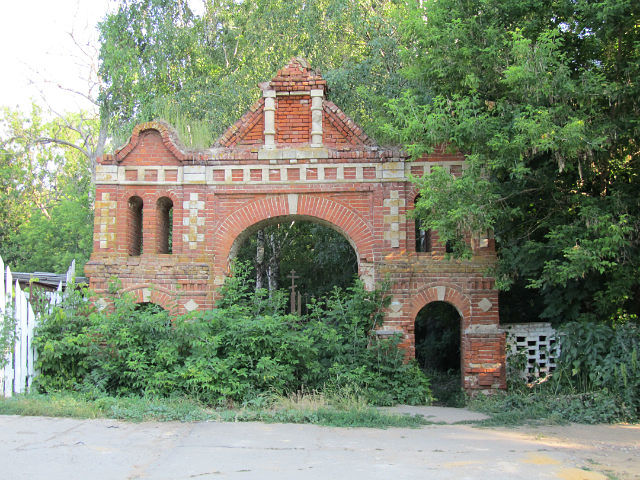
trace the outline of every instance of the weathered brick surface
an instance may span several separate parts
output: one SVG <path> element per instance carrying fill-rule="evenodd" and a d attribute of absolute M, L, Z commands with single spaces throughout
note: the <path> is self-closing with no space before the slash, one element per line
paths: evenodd
<path fill-rule="evenodd" d="M 135 127 L 130 142 L 115 154 L 103 158 L 97 168 L 96 206 L 93 254 L 85 269 L 93 289 L 99 294 L 107 293 L 110 279 L 115 278 L 140 302 L 151 301 L 177 314 L 214 307 L 216 289 L 228 274 L 229 264 L 241 242 L 262 225 L 287 219 L 314 220 L 333 227 L 348 239 L 357 253 L 360 277 L 369 285 L 384 279 L 391 280 L 393 299 L 383 328 L 402 332 L 408 357 L 414 355 L 414 323 L 419 310 L 432 301 L 445 301 L 453 305 L 461 315 L 461 362 L 465 387 L 472 389 L 504 388 L 504 336 L 498 326 L 498 299 L 493 280 L 486 273 L 496 258 L 492 238 L 469 239 L 475 252 L 472 261 L 445 260 L 445 249 L 433 231 L 430 252 L 415 252 L 415 226 L 407 211 L 412 210 L 417 192 L 407 177 L 429 172 L 432 165 L 441 165 L 455 176 L 464 169 L 463 157 L 440 148 L 432 155 L 410 162 L 405 153 L 376 146 L 370 138 L 332 103 L 322 99 L 322 146 L 311 146 L 312 113 L 307 92 L 327 89 L 323 78 L 295 59 L 262 89 L 275 91 L 275 145 L 264 145 L 264 98 L 257 102 L 248 113 L 225 132 L 212 149 L 192 153 L 180 145 L 169 125 L 153 121 Z M 135 250 L 136 222 L 142 220 L 142 254 Z M 143 205 L 140 216 L 129 205 L 138 197 Z M 172 228 L 173 245 L 169 255 L 166 240 L 167 228 Z M 173 205 L 173 226 L 167 225 L 167 205 Z"/>

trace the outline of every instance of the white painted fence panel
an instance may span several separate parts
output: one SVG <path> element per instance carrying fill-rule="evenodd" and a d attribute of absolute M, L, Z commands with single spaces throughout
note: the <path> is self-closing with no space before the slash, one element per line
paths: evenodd
<path fill-rule="evenodd" d="M 28 392 L 36 374 L 35 368 L 36 352 L 33 343 L 34 330 L 37 320 L 34 311 L 17 281 L 14 283 L 10 267 L 5 267 L 2 258 L 0 257 L 0 315 L 0 325 L 4 325 L 9 321 L 13 326 L 13 341 L 6 351 L 0 353 L 6 364 L 0 371 L 0 390 L 4 397 L 10 397 L 15 394 Z M 62 299 L 62 282 L 60 282 L 57 291 L 51 295 L 51 304 L 59 304 Z M 75 260 L 67 271 L 66 276 L 67 283 L 73 281 L 75 274 Z"/>

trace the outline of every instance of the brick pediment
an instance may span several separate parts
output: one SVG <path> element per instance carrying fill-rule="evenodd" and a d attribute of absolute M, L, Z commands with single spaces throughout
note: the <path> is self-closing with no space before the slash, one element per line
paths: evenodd
<path fill-rule="evenodd" d="M 162 165 L 179 166 L 184 161 L 193 157 L 181 144 L 175 131 L 170 125 L 162 121 L 155 121 L 138 124 L 134 129 L 128 143 L 115 152 L 111 159 L 121 165 Z"/>
<path fill-rule="evenodd" d="M 312 70 L 303 59 L 294 58 L 288 65 L 281 69 L 271 81 L 260 84 L 263 95 L 249 110 L 220 137 L 215 146 L 230 148 L 247 146 L 273 148 L 296 145 L 332 148 L 376 145 L 362 130 L 334 104 L 325 98 L 327 88 L 326 81 L 319 72 Z"/>
<path fill-rule="evenodd" d="M 343 145 L 350 145 L 355 146 L 360 145 L 373 146 L 377 144 L 352 120 L 340 109 L 334 103 L 325 100 L 323 104 L 323 142 L 328 146 L 336 147 Z"/>
<path fill-rule="evenodd" d="M 214 146 L 227 147 L 255 145 L 260 145 L 264 144 L 264 99 L 261 98 L 251 106 L 247 112 L 237 121 L 223 133 Z"/>

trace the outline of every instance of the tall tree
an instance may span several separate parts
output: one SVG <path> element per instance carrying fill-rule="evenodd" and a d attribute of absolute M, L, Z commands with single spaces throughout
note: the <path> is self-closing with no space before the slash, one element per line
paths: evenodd
<path fill-rule="evenodd" d="M 27 271 L 65 271 L 72 259 L 76 258 L 80 270 L 91 252 L 93 223 L 92 205 L 93 197 L 92 180 L 93 163 L 90 157 L 83 152 L 81 146 L 86 139 L 82 131 L 69 126 L 86 122 L 84 113 L 73 114 L 47 121 L 43 120 L 42 109 L 34 105 L 29 116 L 16 111 L 4 109 L 0 118 L 0 184 L 0 253 L 5 261 L 15 269 Z M 93 124 L 86 124 L 86 130 L 97 129 L 98 119 L 93 118 Z"/>
<path fill-rule="evenodd" d="M 501 260 L 496 275 L 502 288 L 527 286 L 531 294 L 540 294 L 546 308 L 540 315 L 557 321 L 589 316 L 607 320 L 625 313 L 640 314 L 640 205 L 638 201 L 640 114 L 640 3 L 624 0 L 499 1 L 495 0 L 427 0 L 410 8 L 401 25 L 405 46 L 406 75 L 415 85 L 390 104 L 395 119 L 387 129 L 417 157 L 440 143 L 466 153 L 470 166 L 458 180 L 438 170 L 418 182 L 422 196 L 416 210 L 425 227 L 438 230 L 442 239 L 454 242 L 458 256 L 466 253 L 462 236 L 469 229 L 477 233 L 494 228 Z"/>
<path fill-rule="evenodd" d="M 135 123 L 161 117 L 178 127 L 186 143 L 198 147 L 209 147 L 221 133 L 241 116 L 259 95 L 258 83 L 269 79 L 294 56 L 305 57 L 313 67 L 323 71 L 330 84 L 333 97 L 363 127 L 373 129 L 379 125 L 373 120 L 382 114 L 383 102 L 407 82 L 399 73 L 398 39 L 391 15 L 403 4 L 395 0 L 374 1 L 306 0 L 240 2 L 233 0 L 212 0 L 207 2 L 205 13 L 200 17 L 193 14 L 185 3 L 166 0 L 123 0 L 118 9 L 99 25 L 101 36 L 100 71 L 106 86 L 101 98 L 103 113 L 109 115 L 112 132 L 122 140 L 126 139 Z"/>

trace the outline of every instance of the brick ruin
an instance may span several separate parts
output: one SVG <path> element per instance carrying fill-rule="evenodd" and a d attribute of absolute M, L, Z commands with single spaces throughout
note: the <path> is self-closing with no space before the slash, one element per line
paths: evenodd
<path fill-rule="evenodd" d="M 182 146 L 170 126 L 159 121 L 137 124 L 127 145 L 100 160 L 96 170 L 94 253 L 84 269 L 96 294 L 107 294 L 109 281 L 116 276 L 138 302 L 154 302 L 175 314 L 214 308 L 216 290 L 224 280 L 237 247 L 250 235 L 267 224 L 293 220 L 310 220 L 330 226 L 348 238 L 357 255 L 360 278 L 370 287 L 380 280 L 390 279 L 392 299 L 381 334 L 401 332 L 408 357 L 414 355 L 414 327 L 417 314 L 430 302 L 443 301 L 453 305 L 461 316 L 461 366 L 463 385 L 467 390 L 505 388 L 505 336 L 499 327 L 498 294 L 486 272 L 496 259 L 493 238 L 472 240 L 473 256 L 471 260 L 445 259 L 445 246 L 438 242 L 434 231 L 428 242 L 415 240 L 421 234 L 408 214 L 413 206 L 417 193 L 408 176 L 420 176 L 438 164 L 454 175 L 461 173 L 465 163 L 462 156 L 439 151 L 413 162 L 400 150 L 378 146 L 334 104 L 326 99 L 327 82 L 301 60 L 294 59 L 271 80 L 260 85 L 262 96 L 209 150 L 189 151 Z M 172 246 L 167 242 L 172 231 Z"/>

